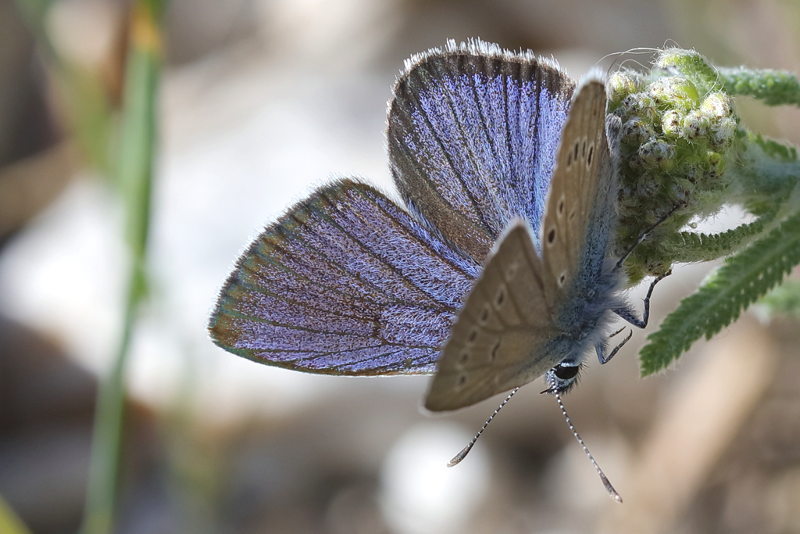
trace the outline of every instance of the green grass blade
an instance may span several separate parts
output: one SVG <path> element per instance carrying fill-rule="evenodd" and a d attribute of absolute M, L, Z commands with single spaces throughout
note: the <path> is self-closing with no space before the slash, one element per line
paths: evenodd
<path fill-rule="evenodd" d="M 116 357 L 108 376 L 100 383 L 92 446 L 92 454 L 83 529 L 83 534 L 108 534 L 113 530 L 123 417 L 125 372 L 136 318 L 143 297 L 146 278 L 145 269 L 150 216 L 150 208 L 157 134 L 157 89 L 162 59 L 160 22 L 164 2 L 139 0 L 134 4 L 130 27 L 131 43 L 126 68 L 126 79 L 116 175 L 126 202 L 126 233 L 130 248 L 130 267 L 122 330 Z"/>

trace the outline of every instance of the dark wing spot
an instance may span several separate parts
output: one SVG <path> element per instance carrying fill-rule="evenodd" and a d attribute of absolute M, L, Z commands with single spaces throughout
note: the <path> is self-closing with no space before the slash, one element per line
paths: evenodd
<path fill-rule="evenodd" d="M 481 323 L 486 323 L 488 320 L 490 312 L 488 305 L 483 308 L 481 313 L 480 318 Z"/>
<path fill-rule="evenodd" d="M 496 296 L 495 302 L 496 306 L 500 306 L 504 303 L 505 299 L 505 288 L 501 287 L 498 292 Z"/>
<path fill-rule="evenodd" d="M 469 343 L 473 343 L 476 339 L 478 333 L 477 329 L 475 329 L 473 328 L 470 332 L 468 337 L 468 341 Z"/>
<path fill-rule="evenodd" d="M 462 374 L 462 375 L 459 376 L 458 381 L 458 386 L 463 386 L 466 382 L 467 378 L 465 377 L 467 376 Z"/>
<path fill-rule="evenodd" d="M 568 217 L 569 221 L 573 221 L 575 218 L 577 214 L 577 211 L 573 209 L 572 212 L 571 210 Z"/>
<path fill-rule="evenodd" d="M 562 272 L 559 277 L 558 282 L 559 287 L 563 286 L 566 280 L 566 272 Z"/>
<path fill-rule="evenodd" d="M 564 212 L 565 202 L 565 200 L 563 196 L 559 199 L 557 207 L 557 215 L 562 216 Z"/>
<path fill-rule="evenodd" d="M 551 228 L 548 232 L 547 237 L 547 241 L 549 245 L 552 245 L 555 241 L 556 236 L 556 232 L 555 228 Z"/>
<path fill-rule="evenodd" d="M 573 159 L 576 160 L 578 159 L 579 151 L 579 142 L 576 141 L 575 145 L 574 146 L 574 152 Z"/>
<path fill-rule="evenodd" d="M 587 159 L 587 166 L 591 166 L 592 162 L 593 154 L 594 144 L 591 144 L 589 148 Z"/>
<path fill-rule="evenodd" d="M 469 353 L 465 352 L 462 352 L 459 359 L 461 363 L 466 363 L 469 359 Z"/>
<path fill-rule="evenodd" d="M 499 350 L 501 342 L 499 338 L 495 343 L 490 352 L 490 360 L 493 361 L 495 360 L 497 356 L 497 351 Z"/>

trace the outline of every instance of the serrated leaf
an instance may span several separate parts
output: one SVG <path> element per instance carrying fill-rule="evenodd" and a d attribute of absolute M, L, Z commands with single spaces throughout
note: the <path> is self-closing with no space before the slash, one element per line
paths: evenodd
<path fill-rule="evenodd" d="M 676 310 L 663 321 L 659 330 L 648 336 L 648 344 L 640 351 L 641 375 L 645 376 L 665 368 L 702 336 L 709 338 L 736 319 L 745 308 L 764 295 L 781 280 L 795 265 L 800 264 L 800 213 L 787 218 L 777 227 L 739 253 L 727 259 L 723 266 L 707 280 L 697 292 L 682 301 Z"/>
<path fill-rule="evenodd" d="M 771 217 L 764 216 L 754 221 L 727 231 L 715 234 L 709 234 L 690 232 L 682 232 L 668 237 L 662 245 L 662 249 L 674 263 L 684 263 L 708 261 L 714 260 L 740 249 L 764 230 Z"/>

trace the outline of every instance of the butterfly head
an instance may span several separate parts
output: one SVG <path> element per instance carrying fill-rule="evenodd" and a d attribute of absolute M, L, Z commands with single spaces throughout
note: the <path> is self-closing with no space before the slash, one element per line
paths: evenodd
<path fill-rule="evenodd" d="M 579 373 L 581 366 L 579 363 L 567 362 L 561 362 L 549 370 L 545 374 L 545 380 L 548 388 L 540 393 L 557 394 L 562 394 L 568 392 L 577 382 Z"/>

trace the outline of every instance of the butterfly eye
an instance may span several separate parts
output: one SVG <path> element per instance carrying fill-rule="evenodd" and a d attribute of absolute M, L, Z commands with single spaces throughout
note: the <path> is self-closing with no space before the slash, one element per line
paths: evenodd
<path fill-rule="evenodd" d="M 574 378 L 578 373 L 580 368 L 579 366 L 575 366 L 557 365 L 554 369 L 555 375 L 560 379 L 564 380 L 568 380 Z"/>

